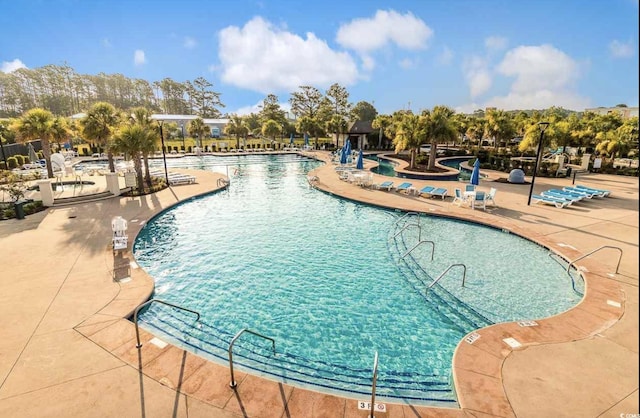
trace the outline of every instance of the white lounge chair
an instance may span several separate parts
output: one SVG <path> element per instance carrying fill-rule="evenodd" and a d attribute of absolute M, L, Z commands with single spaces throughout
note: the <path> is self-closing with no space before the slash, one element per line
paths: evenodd
<path fill-rule="evenodd" d="M 570 202 L 563 200 L 558 199 L 539 195 L 532 195 L 532 200 L 534 200 L 534 203 L 542 203 L 555 206 L 558 208 L 564 208 L 570 205 Z"/>
<path fill-rule="evenodd" d="M 385 181 L 381 183 L 376 185 L 376 189 L 385 189 L 388 191 L 390 191 L 393 187 L 394 182 L 392 181 Z"/>

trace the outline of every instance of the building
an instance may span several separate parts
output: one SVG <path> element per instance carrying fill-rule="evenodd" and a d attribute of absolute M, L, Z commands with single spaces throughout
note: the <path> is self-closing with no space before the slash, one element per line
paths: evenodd
<path fill-rule="evenodd" d="M 621 107 L 603 107 L 591 108 L 585 109 L 585 112 L 591 112 L 600 115 L 604 115 L 615 112 L 619 113 L 623 119 L 628 119 L 634 117 L 639 117 L 639 107 L 625 107 L 619 106 Z"/>

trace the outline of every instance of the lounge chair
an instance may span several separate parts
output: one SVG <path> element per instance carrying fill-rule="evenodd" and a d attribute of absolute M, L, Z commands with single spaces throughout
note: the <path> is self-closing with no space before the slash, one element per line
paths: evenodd
<path fill-rule="evenodd" d="M 381 183 L 376 185 L 375 184 L 376 189 L 385 189 L 388 191 L 390 191 L 393 187 L 394 182 L 392 181 L 385 181 Z"/>
<path fill-rule="evenodd" d="M 582 196 L 590 199 L 597 195 L 599 196 L 599 194 L 595 192 L 575 188 L 571 186 L 567 186 L 562 188 L 563 191 L 573 193 L 577 195 L 582 195 Z"/>
<path fill-rule="evenodd" d="M 553 205 L 558 208 L 563 208 L 569 206 L 570 202 L 563 200 L 558 199 L 539 195 L 532 195 L 532 199 L 534 200 L 534 203 L 542 203 L 546 204 Z"/>
<path fill-rule="evenodd" d="M 426 186 L 424 187 L 418 191 L 417 195 L 426 194 L 431 194 L 429 193 L 436 189 L 435 187 L 431 186 Z"/>
<path fill-rule="evenodd" d="M 442 200 L 444 200 L 447 194 L 447 189 L 443 188 L 437 188 L 428 193 L 431 197 L 433 197 L 438 196 L 442 198 Z"/>
<path fill-rule="evenodd" d="M 541 195 L 547 197 L 565 200 L 571 203 L 574 203 L 579 201 L 582 200 L 582 197 L 574 196 L 567 193 L 561 193 L 556 190 L 551 189 L 543 192 L 542 191 Z"/>
<path fill-rule="evenodd" d="M 595 194 L 602 197 L 606 197 L 609 196 L 611 192 L 609 190 L 593 188 L 578 184 L 574 186 L 577 189 L 584 190 L 588 192 L 592 192 L 597 193 Z"/>
<path fill-rule="evenodd" d="M 403 191 L 403 189 L 406 193 L 407 191 L 411 186 L 412 188 L 412 183 L 407 182 L 403 182 L 403 183 L 397 186 L 396 189 L 397 192 Z"/>
<path fill-rule="evenodd" d="M 555 189 L 549 189 L 549 192 L 555 193 L 561 195 L 574 199 L 581 200 L 585 199 L 589 199 L 593 196 L 591 196 L 586 193 L 577 192 L 569 190 L 559 189 L 553 188 Z"/>

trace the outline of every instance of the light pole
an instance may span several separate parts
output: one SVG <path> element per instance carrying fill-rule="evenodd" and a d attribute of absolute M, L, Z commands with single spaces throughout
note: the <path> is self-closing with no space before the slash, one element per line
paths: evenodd
<path fill-rule="evenodd" d="M 7 163 L 6 156 L 2 142 L 2 137 L 0 134 L 0 150 L 2 153 L 2 157 L 4 161 L 5 166 L 5 170 L 9 170 L 8 164 Z"/>
<path fill-rule="evenodd" d="M 163 121 L 158 121 L 160 130 L 161 141 L 163 158 L 165 175 L 166 182 L 167 186 L 169 186 L 168 173 L 166 159 L 165 146 L 163 134 Z"/>
<path fill-rule="evenodd" d="M 185 144 L 184 127 L 184 123 L 182 123 L 180 124 L 181 128 L 182 144 L 182 150 L 186 152 Z"/>
<path fill-rule="evenodd" d="M 537 150 L 535 166 L 532 178 L 531 183 L 527 205 L 530 205 L 536 176 L 541 157 L 542 146 L 544 137 L 544 133 L 548 126 L 549 126 L 549 122 L 540 122 L 537 124 L 540 128 L 540 136 Z"/>

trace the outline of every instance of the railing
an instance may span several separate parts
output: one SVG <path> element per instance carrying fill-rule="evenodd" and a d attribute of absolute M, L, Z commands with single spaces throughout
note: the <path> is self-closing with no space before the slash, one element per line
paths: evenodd
<path fill-rule="evenodd" d="M 463 264 L 452 264 L 439 276 L 428 286 L 426 290 L 428 291 L 430 289 L 447 273 L 452 267 L 459 266 L 463 267 L 462 287 L 464 287 L 466 276 L 466 266 Z"/>
<path fill-rule="evenodd" d="M 403 220 L 409 216 L 416 215 L 414 216 L 418 216 L 418 224 L 419 222 L 420 213 L 416 212 L 407 212 L 407 213 L 398 219 L 395 223 L 395 225 L 397 225 Z"/>
<path fill-rule="evenodd" d="M 433 241 L 427 240 L 421 240 L 409 250 L 403 255 L 402 255 L 401 259 L 403 259 L 407 256 L 420 245 L 425 243 L 429 243 L 432 244 L 431 259 L 432 262 L 433 260 L 435 247 L 435 243 Z"/>
<path fill-rule="evenodd" d="M 195 314 L 197 317 L 196 321 L 200 319 L 200 313 L 196 311 L 176 305 L 161 300 L 155 299 L 151 299 L 144 303 L 143 303 L 137 307 L 134 312 L 134 321 L 136 337 L 136 348 L 141 348 L 142 345 L 140 341 L 139 332 L 138 321 L 137 319 L 139 310 L 155 302 L 158 303 Z"/>
<path fill-rule="evenodd" d="M 399 235 L 406 229 L 413 226 L 417 227 L 419 231 L 418 240 L 421 240 L 421 226 L 418 220 L 418 223 L 407 223 L 390 239 L 394 239 Z"/>
<path fill-rule="evenodd" d="M 612 249 L 616 249 L 620 251 L 620 255 L 618 261 L 615 272 L 615 274 L 618 274 L 620 264 L 623 253 L 623 251 L 621 248 L 612 246 L 602 246 L 570 262 L 567 268 L 567 273 L 571 272 L 570 271 L 571 266 L 576 262 L 589 256 L 600 250 L 608 248 Z"/>
<path fill-rule="evenodd" d="M 378 353 L 376 350 L 374 358 L 373 374 L 372 379 L 372 394 L 370 407 L 370 411 L 371 413 L 370 418 L 374 418 L 375 398 L 376 389 L 377 377 L 378 371 L 377 373 L 378 363 Z"/>
<path fill-rule="evenodd" d="M 272 338 L 263 335 L 251 330 L 245 328 L 238 332 L 233 338 L 230 343 L 228 351 L 229 358 L 230 376 L 231 379 L 230 384 L 230 388 L 236 388 L 237 384 L 234 378 L 233 363 L 233 355 L 232 350 L 235 342 L 242 334 L 246 332 L 254 335 L 268 340 L 272 342 L 272 347 L 275 356 L 275 340 Z"/>

